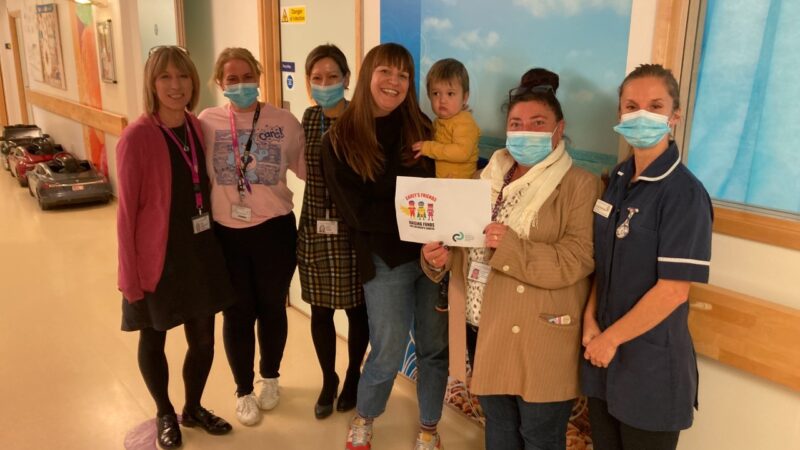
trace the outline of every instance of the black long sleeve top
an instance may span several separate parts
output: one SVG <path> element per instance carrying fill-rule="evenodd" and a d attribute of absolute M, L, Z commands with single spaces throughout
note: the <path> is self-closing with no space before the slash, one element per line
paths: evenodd
<path fill-rule="evenodd" d="M 405 263 L 419 259 L 420 244 L 401 241 L 397 225 L 394 200 L 396 185 L 396 178 L 400 176 L 423 177 L 435 177 L 433 162 L 422 157 L 414 166 L 405 166 L 401 164 L 402 136 L 402 126 L 400 114 L 396 110 L 389 115 L 375 119 L 376 137 L 385 156 L 384 168 L 375 181 L 365 181 L 344 161 L 339 159 L 334 152 L 327 133 L 322 140 L 322 170 L 327 187 L 338 210 L 347 224 L 352 229 L 351 236 L 356 253 L 358 270 L 363 283 L 375 277 L 375 268 L 372 259 L 373 254 L 377 255 L 390 267 L 395 267 Z M 340 151 L 345 154 L 348 150 L 345 145 Z"/>

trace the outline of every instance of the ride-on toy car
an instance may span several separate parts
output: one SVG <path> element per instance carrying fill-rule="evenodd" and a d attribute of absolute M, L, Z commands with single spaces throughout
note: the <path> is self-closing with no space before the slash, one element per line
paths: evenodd
<path fill-rule="evenodd" d="M 111 187 L 106 177 L 96 169 L 92 163 L 86 160 L 80 160 L 68 152 L 57 153 L 51 161 L 39 163 L 31 170 L 27 172 L 28 187 L 30 194 L 36 198 L 42 210 L 48 209 L 54 206 L 90 202 L 108 202 L 112 196 Z"/>
<path fill-rule="evenodd" d="M 10 170 L 7 157 L 12 149 L 18 145 L 35 142 L 40 144 L 46 141 L 52 143 L 52 141 L 48 135 L 42 133 L 41 129 L 35 125 L 20 125 L 12 125 L 3 127 L 3 132 L 0 138 L 0 160 L 2 160 L 2 165 L 5 170 Z"/>
<path fill-rule="evenodd" d="M 27 186 L 27 182 L 26 172 L 34 167 L 36 164 L 52 160 L 55 154 L 64 151 L 60 144 L 54 144 L 49 140 L 39 140 L 14 146 L 11 150 L 8 156 L 8 162 L 11 174 L 18 180 L 19 184 L 23 187 Z"/>

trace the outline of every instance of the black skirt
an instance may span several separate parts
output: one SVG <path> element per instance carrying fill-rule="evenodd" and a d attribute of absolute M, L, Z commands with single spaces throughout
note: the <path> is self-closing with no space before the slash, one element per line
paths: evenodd
<path fill-rule="evenodd" d="M 233 303 L 234 295 L 221 247 L 212 229 L 195 235 L 192 225 L 192 219 L 197 213 L 190 169 L 180 153 L 181 149 L 164 134 L 169 149 L 172 178 L 169 226 L 163 271 L 154 292 L 146 292 L 142 300 L 132 303 L 122 299 L 122 331 L 134 331 L 148 328 L 163 331 L 193 320 L 213 315 Z M 207 175 L 204 156 L 200 146 L 196 144 L 204 211 L 210 211 L 209 179 Z M 183 127 L 174 130 L 179 137 L 184 134 Z"/>

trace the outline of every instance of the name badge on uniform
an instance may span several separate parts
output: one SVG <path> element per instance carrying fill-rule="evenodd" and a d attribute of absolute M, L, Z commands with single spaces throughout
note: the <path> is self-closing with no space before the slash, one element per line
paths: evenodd
<path fill-rule="evenodd" d="M 593 212 L 606 218 L 608 218 L 614 206 L 602 200 L 603 199 L 598 199 L 594 205 Z"/>
<path fill-rule="evenodd" d="M 317 220 L 316 225 L 318 234 L 329 235 L 338 235 L 338 222 L 334 220 Z"/>
<path fill-rule="evenodd" d="M 193 217 L 192 219 L 192 223 L 194 234 L 198 234 L 205 231 L 209 230 L 211 226 L 210 221 L 210 215 L 206 212 Z"/>
<path fill-rule="evenodd" d="M 487 282 L 489 274 L 491 270 L 491 266 L 487 264 L 474 261 L 470 263 L 467 275 L 467 279 L 474 281 L 484 284 Z"/>
<path fill-rule="evenodd" d="M 246 222 L 250 222 L 251 220 L 252 212 L 251 208 L 243 205 L 238 205 L 234 204 L 231 208 L 231 217 L 238 220 Z"/>

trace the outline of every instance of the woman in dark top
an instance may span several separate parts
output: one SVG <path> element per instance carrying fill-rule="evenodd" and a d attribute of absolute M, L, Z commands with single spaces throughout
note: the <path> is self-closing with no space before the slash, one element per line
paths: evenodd
<path fill-rule="evenodd" d="M 343 93 L 349 84 L 350 71 L 345 56 L 336 45 L 326 44 L 314 48 L 308 55 L 305 66 L 308 92 L 317 104 L 306 109 L 302 122 L 305 134 L 306 183 L 298 231 L 298 263 L 302 292 L 302 299 L 311 305 L 311 334 L 323 376 L 323 386 L 314 409 L 315 416 L 321 420 L 333 412 L 333 400 L 337 393 L 339 378 L 335 371 L 336 339 L 333 317 L 336 309 L 344 309 L 349 320 L 348 343 L 349 363 L 341 395 L 336 406 L 337 411 L 348 411 L 355 407 L 361 365 L 368 343 L 369 333 L 362 284 L 357 272 L 355 252 L 350 242 L 350 232 L 334 205 L 323 179 L 320 156 L 322 136 L 331 127 L 348 105 Z"/>
<path fill-rule="evenodd" d="M 197 102 L 199 81 L 195 67 L 183 48 L 169 46 L 153 48 L 145 66 L 145 114 L 125 129 L 117 147 L 118 194 L 119 287 L 123 294 L 122 309 L 122 330 L 140 332 L 138 360 L 143 378 L 157 405 L 158 444 L 163 448 L 178 448 L 182 442 L 177 416 L 168 396 L 168 369 L 164 348 L 167 330 L 184 324 L 188 347 L 183 369 L 186 396 L 182 422 L 184 426 L 200 426 L 211 434 L 224 434 L 232 430 L 230 425 L 201 406 L 200 401 L 213 359 L 214 351 L 214 315 L 231 302 L 233 295 L 219 244 L 210 229 L 209 203 L 209 181 L 206 174 L 204 152 L 197 119 L 188 112 Z"/>
<path fill-rule="evenodd" d="M 711 251 L 712 212 L 710 199 L 702 184 L 681 162 L 680 151 L 668 132 L 680 119 L 678 84 L 670 71 L 659 65 L 647 64 L 639 67 L 626 77 L 619 89 L 620 123 L 614 128 L 632 146 L 632 156 L 612 170 L 608 188 L 595 207 L 594 226 L 596 281 L 584 314 L 583 343 L 586 347 L 581 372 L 582 389 L 588 397 L 594 447 L 598 450 L 636 449 L 671 450 L 676 448 L 680 431 L 691 426 L 697 399 L 698 376 L 695 353 L 688 327 L 688 298 L 691 282 L 708 282 Z"/>
<path fill-rule="evenodd" d="M 426 158 L 414 159 L 410 146 L 415 142 L 432 139 L 431 123 L 419 109 L 413 80 L 414 64 L 410 54 L 402 46 L 390 43 L 375 47 L 366 55 L 351 104 L 334 126 L 323 138 L 322 160 L 325 179 L 335 205 L 350 229 L 356 252 L 358 271 L 363 282 L 369 321 L 369 338 L 372 350 L 365 364 L 358 388 L 357 413 L 351 424 L 346 445 L 347 449 L 369 449 L 372 432 L 372 421 L 384 411 L 393 383 L 404 357 L 409 331 L 414 328 L 418 370 L 417 391 L 420 410 L 420 432 L 417 439 L 416 449 L 441 448 L 436 426 L 441 416 L 448 366 L 447 339 L 447 317 L 434 311 L 439 288 L 424 275 L 419 264 L 420 245 L 400 240 L 395 217 L 394 196 L 397 176 L 434 177 L 434 165 Z"/>

